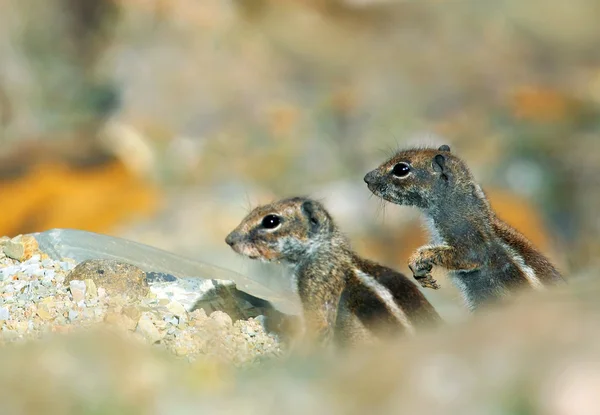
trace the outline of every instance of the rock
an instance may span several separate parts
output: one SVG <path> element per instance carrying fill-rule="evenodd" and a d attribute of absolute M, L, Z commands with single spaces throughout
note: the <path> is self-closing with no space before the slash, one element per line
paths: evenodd
<path fill-rule="evenodd" d="M 10 316 L 8 308 L 4 307 L 0 307 L 0 321 L 4 321 L 9 320 Z"/>
<path fill-rule="evenodd" d="M 109 296 L 123 295 L 134 298 L 145 297 L 149 291 L 149 287 L 146 281 L 145 272 L 135 266 L 117 261 L 99 259 L 101 260 L 87 260 L 80 263 L 67 275 L 66 282 L 73 280 L 92 280 L 97 287 L 103 287 Z"/>
<path fill-rule="evenodd" d="M 176 316 L 179 317 L 188 315 L 187 314 L 187 312 L 185 308 L 181 303 L 175 301 L 171 301 L 173 302 L 168 303 L 166 307 L 172 313 Z"/>
<path fill-rule="evenodd" d="M 32 257 L 35 253 L 39 251 L 37 240 L 33 236 L 29 235 L 19 235 L 4 243 L 3 246 L 3 251 L 6 256 L 13 259 L 17 260 L 21 262 L 26 260 Z"/>
<path fill-rule="evenodd" d="M 72 310 L 72 309 L 68 311 L 68 317 L 69 321 L 73 322 L 74 321 L 79 317 L 79 313 L 75 310 Z"/>
<path fill-rule="evenodd" d="M 211 319 L 218 323 L 219 326 L 226 327 L 231 327 L 232 325 L 232 318 L 227 314 L 221 311 L 216 311 L 212 313 L 211 312 L 210 317 Z"/>
<path fill-rule="evenodd" d="M 138 332 L 148 341 L 153 344 L 160 341 L 163 337 L 163 336 L 153 323 L 148 313 L 144 313 L 138 322 L 136 330 Z"/>
<path fill-rule="evenodd" d="M 95 282 L 91 279 L 87 279 L 84 281 L 86 289 L 85 294 L 86 294 L 86 298 L 95 298 L 99 295 L 98 294 L 97 288 Z"/>
<path fill-rule="evenodd" d="M 71 280 L 70 282 L 69 280 L 69 285 L 71 292 L 73 300 L 75 303 L 79 303 L 81 301 L 85 299 L 86 287 L 85 282 L 80 280 Z"/>
<path fill-rule="evenodd" d="M 49 320 L 53 318 L 52 314 L 51 314 L 47 305 L 43 304 L 41 304 L 37 311 L 37 315 L 43 320 Z"/>

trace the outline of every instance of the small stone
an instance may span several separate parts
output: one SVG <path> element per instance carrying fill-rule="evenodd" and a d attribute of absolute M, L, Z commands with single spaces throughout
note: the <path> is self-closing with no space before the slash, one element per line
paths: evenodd
<path fill-rule="evenodd" d="M 232 325 L 232 321 L 231 317 L 227 314 L 221 311 L 214 311 L 214 312 L 210 314 L 210 318 L 223 327 L 231 327 Z"/>
<path fill-rule="evenodd" d="M 67 276 L 66 281 L 77 280 L 85 280 L 90 279 L 98 286 L 104 287 L 108 295 L 112 296 L 119 295 L 125 295 L 134 298 L 145 297 L 149 291 L 149 287 L 146 280 L 144 271 L 130 264 L 120 262 L 112 260 L 86 260 L 77 265 Z"/>
<path fill-rule="evenodd" d="M 176 326 L 179 324 L 179 319 L 175 316 L 171 314 L 166 314 L 163 318 L 164 322 L 171 325 Z"/>
<path fill-rule="evenodd" d="M 85 299 L 86 287 L 85 282 L 80 280 L 70 280 L 69 285 L 72 297 L 74 302 L 78 303 L 84 300 Z"/>
<path fill-rule="evenodd" d="M 4 321 L 9 320 L 10 316 L 10 314 L 8 308 L 4 307 L 0 307 L 0 321 Z"/>
<path fill-rule="evenodd" d="M 20 235 L 3 244 L 3 248 L 4 254 L 8 257 L 17 260 L 21 262 L 31 258 L 34 254 L 39 249 L 37 241 L 33 236 L 29 235 Z"/>
<path fill-rule="evenodd" d="M 55 276 L 55 271 L 53 270 L 44 270 L 44 275 L 41 282 L 43 286 L 48 287 L 52 286 L 52 282 Z"/>
<path fill-rule="evenodd" d="M 74 321 L 79 317 L 79 313 L 75 310 L 71 309 L 68 312 L 68 317 L 69 321 L 73 322 Z"/>
<path fill-rule="evenodd" d="M 49 320 L 53 318 L 53 317 L 48 308 L 47 305 L 42 305 L 38 308 L 37 313 L 37 315 L 43 320 Z"/>
<path fill-rule="evenodd" d="M 54 296 L 48 296 L 44 298 L 43 299 L 41 302 L 42 304 L 46 304 L 50 306 L 54 306 L 56 300 Z"/>
<path fill-rule="evenodd" d="M 87 298 L 95 298 L 99 295 L 98 294 L 97 288 L 95 282 L 91 279 L 87 279 L 83 282 L 85 283 L 86 291 L 85 293 Z"/>
<path fill-rule="evenodd" d="M 27 260 L 27 263 L 33 264 L 34 263 L 39 263 L 41 259 L 41 255 L 40 254 L 36 254 L 31 257 L 31 258 Z"/>
<path fill-rule="evenodd" d="M 54 265 L 54 261 L 48 258 L 43 260 L 42 261 L 42 266 L 46 268 L 52 267 Z"/>
<path fill-rule="evenodd" d="M 180 303 L 176 301 L 172 301 L 166 306 L 168 310 L 176 316 L 179 317 L 188 315 L 187 314 L 187 312 L 184 306 Z"/>
<path fill-rule="evenodd" d="M 145 316 L 139 320 L 137 326 L 136 331 L 140 333 L 146 340 L 153 344 L 160 341 L 163 337 L 163 336 L 150 319 L 146 316 Z"/>

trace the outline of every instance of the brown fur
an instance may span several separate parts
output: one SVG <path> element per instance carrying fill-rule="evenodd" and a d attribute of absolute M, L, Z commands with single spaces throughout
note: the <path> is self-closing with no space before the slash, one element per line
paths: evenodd
<path fill-rule="evenodd" d="M 371 192 L 395 204 L 418 207 L 428 216 L 432 236 L 431 245 L 422 247 L 410 257 L 409 264 L 414 276 L 424 287 L 439 288 L 438 284 L 431 276 L 431 268 L 436 265 L 449 269 L 453 280 L 461 289 L 470 308 L 475 309 L 482 303 L 499 298 L 512 291 L 528 285 L 540 288 L 544 285 L 562 281 L 562 277 L 547 258 L 540 252 L 520 233 L 499 219 L 491 207 L 484 193 L 474 179 L 465 162 L 451 153 L 448 146 L 443 146 L 438 149 L 412 149 L 401 151 L 364 177 Z M 400 166 L 408 166 L 409 174 L 402 170 L 394 171 Z"/>
<path fill-rule="evenodd" d="M 254 259 L 283 262 L 293 267 L 297 282 L 298 293 L 303 307 L 307 338 L 321 342 L 326 342 L 334 337 L 338 343 L 354 343 L 413 330 L 417 327 L 440 322 L 440 317 L 415 284 L 396 271 L 360 257 L 352 251 L 349 243 L 338 229 L 330 215 L 320 203 L 310 199 L 297 197 L 255 208 L 225 240 L 236 252 Z M 263 219 L 270 215 L 277 215 L 281 221 L 280 225 L 273 229 L 264 228 Z M 403 324 L 399 318 L 395 307 L 407 318 Z M 393 305 L 385 302 L 381 293 L 389 298 Z"/>

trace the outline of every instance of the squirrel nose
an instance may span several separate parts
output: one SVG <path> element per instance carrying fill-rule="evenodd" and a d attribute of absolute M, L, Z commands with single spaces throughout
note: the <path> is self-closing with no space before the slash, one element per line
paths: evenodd
<path fill-rule="evenodd" d="M 364 182 L 367 184 L 371 184 L 375 182 L 376 180 L 377 172 L 374 170 L 365 175 L 364 178 Z"/>
<path fill-rule="evenodd" d="M 226 238 L 225 241 L 229 246 L 232 246 L 241 239 L 239 234 L 235 232 L 231 232 Z"/>

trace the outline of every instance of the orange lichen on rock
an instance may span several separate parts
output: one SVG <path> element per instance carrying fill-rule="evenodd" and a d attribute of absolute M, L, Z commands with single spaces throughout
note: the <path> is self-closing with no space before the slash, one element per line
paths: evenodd
<path fill-rule="evenodd" d="M 0 200 L 2 200 L 2 213 L 0 217 L 0 235 L 12 235 L 40 231 L 57 227 L 81 229 L 98 232 L 107 232 L 117 225 L 137 217 L 149 215 L 155 211 L 158 205 L 159 197 L 157 189 L 127 169 L 121 161 L 113 159 L 102 164 L 88 167 L 76 167 L 60 162 L 45 162 L 32 166 L 19 175 L 8 178 L 0 177 Z"/>

